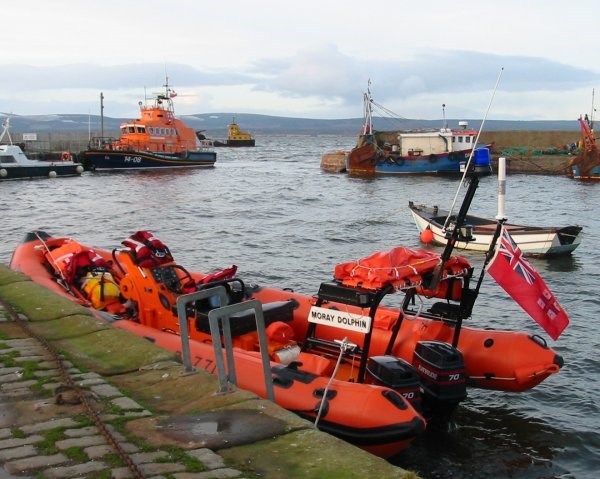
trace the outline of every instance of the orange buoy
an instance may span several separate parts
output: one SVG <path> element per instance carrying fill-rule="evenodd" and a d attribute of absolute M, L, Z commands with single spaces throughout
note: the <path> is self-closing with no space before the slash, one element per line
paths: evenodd
<path fill-rule="evenodd" d="M 424 243 L 428 244 L 432 242 L 434 236 L 432 230 L 428 227 L 422 231 L 420 235 L 420 240 Z"/>

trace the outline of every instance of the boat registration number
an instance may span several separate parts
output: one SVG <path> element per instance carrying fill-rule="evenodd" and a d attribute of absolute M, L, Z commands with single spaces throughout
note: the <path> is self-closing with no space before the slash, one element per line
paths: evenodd
<path fill-rule="evenodd" d="M 324 325 L 336 327 L 342 329 L 365 333 L 369 332 L 371 328 L 371 320 L 370 316 L 357 314 L 336 310 L 313 306 L 310 310 L 308 320 L 309 322 Z"/>
<path fill-rule="evenodd" d="M 142 162 L 142 158 L 139 156 L 125 156 L 124 158 L 124 162 L 127 163 L 140 163 Z"/>

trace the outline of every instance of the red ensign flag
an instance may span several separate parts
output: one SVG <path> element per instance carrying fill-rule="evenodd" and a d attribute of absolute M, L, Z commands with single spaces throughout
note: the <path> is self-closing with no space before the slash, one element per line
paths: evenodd
<path fill-rule="evenodd" d="M 487 267 L 487 271 L 502 288 L 555 340 L 557 339 L 569 323 L 569 318 L 536 270 L 534 270 L 508 232 L 503 226 L 495 254 Z"/>

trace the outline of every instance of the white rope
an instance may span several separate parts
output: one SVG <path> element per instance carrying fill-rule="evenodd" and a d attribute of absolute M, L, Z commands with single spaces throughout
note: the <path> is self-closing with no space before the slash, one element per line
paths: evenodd
<path fill-rule="evenodd" d="M 409 314 L 405 311 L 403 311 L 403 315 L 404 319 L 411 320 L 416 320 L 420 318 L 421 314 L 422 311 L 425 305 L 421 297 L 419 296 L 415 296 L 419 299 L 420 303 L 418 308 L 415 314 L 413 315 Z"/>
<path fill-rule="evenodd" d="M 315 426 L 317 426 L 320 419 L 325 402 L 327 398 L 327 394 L 330 387 L 336 375 L 344 353 L 348 349 L 349 345 L 347 336 L 340 343 L 340 353 L 337 360 L 336 365 L 332 374 L 324 390 L 323 395 L 318 411 L 315 421 Z"/>

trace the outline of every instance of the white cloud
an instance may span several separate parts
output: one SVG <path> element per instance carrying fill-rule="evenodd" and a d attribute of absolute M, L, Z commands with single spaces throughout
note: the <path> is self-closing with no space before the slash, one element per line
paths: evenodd
<path fill-rule="evenodd" d="M 104 91 L 107 116 L 136 116 L 137 102 L 163 84 L 166 73 L 180 95 L 176 107 L 179 114 L 207 113 L 211 111 L 272 114 L 320 118 L 358 117 L 362 111 L 362 93 L 371 78 L 375 100 L 402 116 L 414 118 L 440 118 L 442 102 L 447 104 L 450 116 L 482 116 L 501 67 L 505 70 L 489 116 L 499 118 L 542 119 L 568 119 L 589 107 L 592 89 L 599 85 L 600 70 L 589 60 L 600 57 L 600 44 L 589 39 L 596 28 L 596 1 L 583 0 L 567 5 L 557 0 L 524 2 L 515 0 L 468 2 L 460 0 L 451 3 L 434 0 L 428 2 L 372 0 L 369 4 L 352 0 L 342 4 L 310 1 L 286 5 L 274 0 L 232 1 L 215 8 L 194 0 L 146 1 L 139 5 L 113 0 L 72 0 L 23 0 L 2 6 L 5 22 L 0 37 L 4 48 L 0 81 L 0 110 L 19 114 L 54 113 L 85 113 L 98 108 L 98 94 Z"/>

